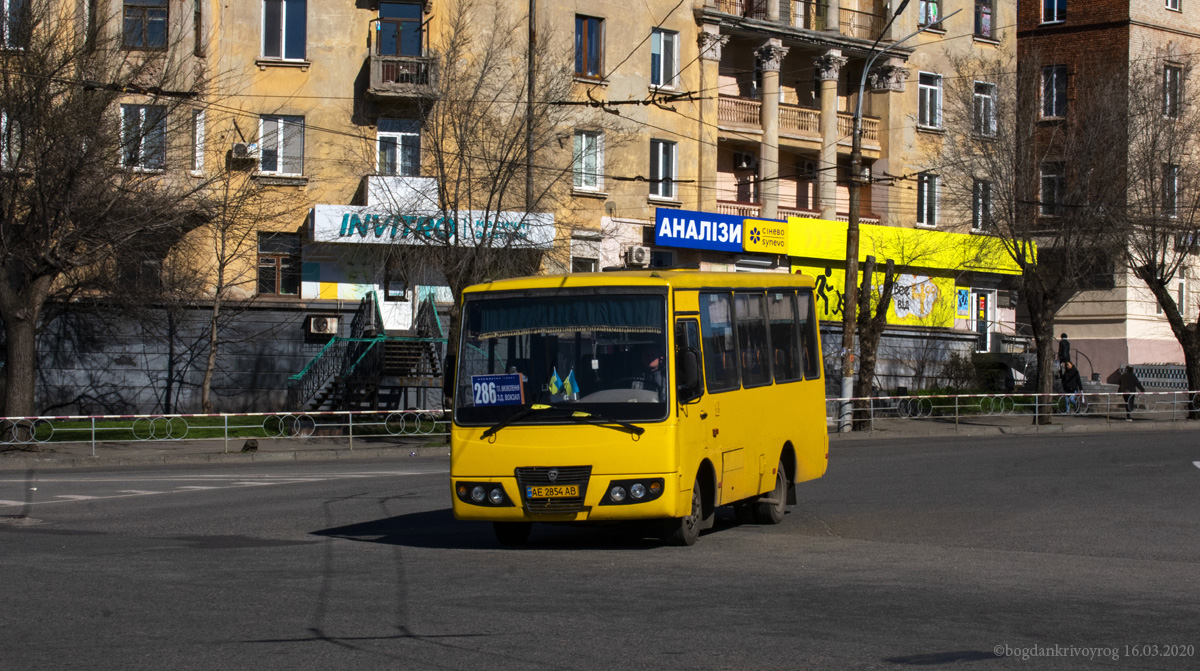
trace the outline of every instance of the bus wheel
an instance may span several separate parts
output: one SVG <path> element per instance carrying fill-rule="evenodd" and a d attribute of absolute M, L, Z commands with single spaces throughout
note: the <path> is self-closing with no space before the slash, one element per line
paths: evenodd
<path fill-rule="evenodd" d="M 783 462 L 781 460 L 777 468 L 776 480 L 774 489 L 763 497 L 764 499 L 755 505 L 755 515 L 759 524 L 779 524 L 783 519 L 786 505 L 788 481 Z"/>
<path fill-rule="evenodd" d="M 673 518 L 666 521 L 664 541 L 680 546 L 692 546 L 698 538 L 702 523 L 703 511 L 700 479 L 696 479 L 693 488 L 691 511 L 688 516 L 680 518 Z"/>
<path fill-rule="evenodd" d="M 526 544 L 530 535 L 532 527 L 532 523 L 528 522 L 493 522 L 494 532 L 499 543 L 503 546 L 509 547 L 522 546 Z"/>

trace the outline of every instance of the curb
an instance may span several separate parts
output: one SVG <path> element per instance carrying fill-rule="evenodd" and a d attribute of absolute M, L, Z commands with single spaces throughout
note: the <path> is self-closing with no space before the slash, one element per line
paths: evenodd
<path fill-rule="evenodd" d="M 1187 420 L 1176 422 L 1149 422 L 1145 420 L 1135 420 L 1131 423 L 1117 421 L 1094 425 L 1082 424 L 1052 424 L 1036 426 L 1031 424 L 1015 426 L 960 425 L 957 430 L 940 426 L 930 429 L 921 428 L 901 432 L 888 428 L 876 429 L 872 431 L 828 434 L 831 443 L 845 441 L 867 440 L 885 438 L 907 439 L 926 438 L 946 438 L 979 436 L 1061 434 L 1079 434 L 1194 431 L 1200 430 L 1200 422 L 1191 423 Z"/>
<path fill-rule="evenodd" d="M 323 449 L 241 453 L 235 452 L 106 456 L 36 456 L 0 458 L 0 471 L 114 467 L 152 465 L 189 465 L 250 464 L 257 463 L 327 461 L 412 457 L 435 457 L 448 455 L 448 447 L 426 447 L 392 446 L 349 449 Z"/>

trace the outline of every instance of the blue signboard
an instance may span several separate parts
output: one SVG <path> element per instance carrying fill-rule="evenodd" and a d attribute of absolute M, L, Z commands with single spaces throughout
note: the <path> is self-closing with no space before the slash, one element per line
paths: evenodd
<path fill-rule="evenodd" d="M 738 216 L 661 208 L 656 208 L 655 246 L 698 249 L 739 253 L 743 251 L 743 218 Z"/>
<path fill-rule="evenodd" d="M 522 376 L 518 374 L 496 374 L 492 375 L 475 375 L 471 377 L 473 399 L 475 406 L 521 405 L 524 403 L 522 382 Z"/>

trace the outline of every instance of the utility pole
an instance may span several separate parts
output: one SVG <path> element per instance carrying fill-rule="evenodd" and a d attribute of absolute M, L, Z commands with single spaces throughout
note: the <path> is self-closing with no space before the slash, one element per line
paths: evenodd
<path fill-rule="evenodd" d="M 862 112 L 867 76 L 877 59 L 911 38 L 937 24 L 930 24 L 892 43 L 883 49 L 876 51 L 881 40 L 910 0 L 902 0 L 872 45 L 870 51 L 871 55 L 863 69 L 853 118 L 850 180 L 848 184 L 849 204 L 843 308 L 842 382 L 841 397 L 846 400 L 842 405 L 839 421 L 839 431 L 846 432 L 852 430 L 853 411 L 852 402 L 847 399 L 853 398 L 855 337 L 857 328 L 858 280 L 858 267 L 862 174 Z M 947 19 L 963 10 L 958 10 L 943 19 Z"/>
<path fill-rule="evenodd" d="M 535 62 L 536 42 L 536 0 L 529 0 L 528 7 L 528 43 L 527 66 L 526 147 L 527 154 L 526 163 L 526 181 L 525 210 L 527 214 L 532 210 L 534 200 L 533 183 L 534 137 Z"/>

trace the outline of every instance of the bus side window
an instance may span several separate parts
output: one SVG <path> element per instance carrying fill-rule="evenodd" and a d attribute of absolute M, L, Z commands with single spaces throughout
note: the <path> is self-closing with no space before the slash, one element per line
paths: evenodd
<path fill-rule="evenodd" d="M 760 292 L 748 293 L 740 292 L 735 294 L 735 311 L 742 368 L 742 382 L 745 387 L 761 386 L 771 383 L 771 374 L 770 363 L 765 354 L 769 349 L 768 334 L 764 304 L 764 294 Z"/>
<path fill-rule="evenodd" d="M 703 293 L 700 298 L 701 326 L 701 337 L 703 345 L 704 375 L 706 382 L 708 392 L 728 391 L 739 387 L 735 335 L 733 326 L 730 293 Z"/>
<path fill-rule="evenodd" d="M 675 356 L 672 361 L 678 362 L 682 360 L 682 352 L 688 349 L 693 349 L 699 354 L 702 350 L 700 337 L 699 324 L 695 319 L 681 319 L 676 321 L 675 344 Z M 704 374 L 702 366 L 700 372 L 701 389 L 703 387 Z"/>
<path fill-rule="evenodd" d="M 813 309 L 812 291 L 806 290 L 798 293 L 798 324 L 800 329 L 805 378 L 814 379 L 820 377 L 821 369 L 819 354 L 817 347 L 817 321 Z"/>
<path fill-rule="evenodd" d="M 771 345 L 774 349 L 775 377 L 776 383 L 792 382 L 803 379 L 803 371 L 802 367 L 803 355 L 801 348 L 800 326 L 797 316 L 795 291 L 768 291 L 767 298 Z"/>

